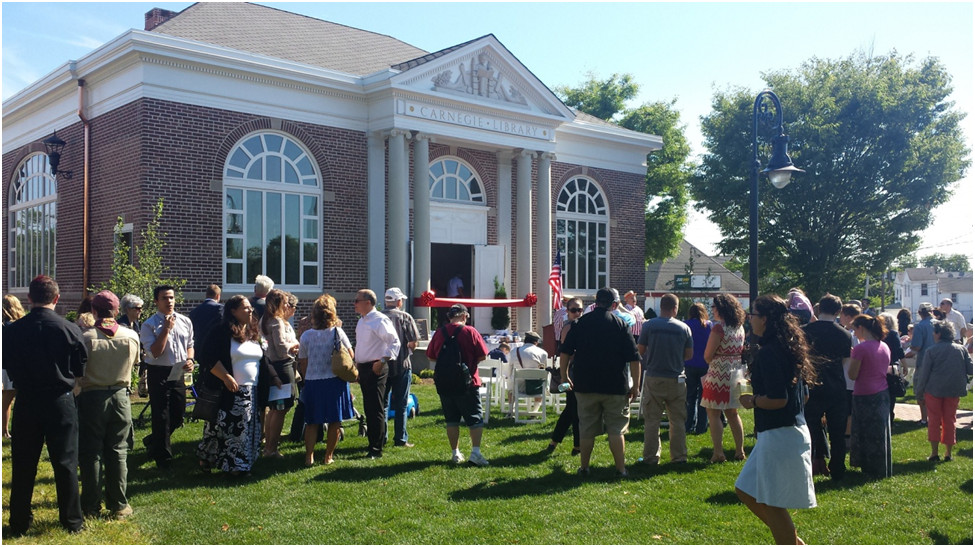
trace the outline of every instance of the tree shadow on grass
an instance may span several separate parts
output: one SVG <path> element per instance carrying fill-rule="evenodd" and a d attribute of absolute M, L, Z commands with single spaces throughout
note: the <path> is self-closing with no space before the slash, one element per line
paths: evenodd
<path fill-rule="evenodd" d="M 973 494 L 973 479 L 969 479 L 963 483 L 958 487 L 961 491 L 969 494 Z"/>
<path fill-rule="evenodd" d="M 542 477 L 505 480 L 498 480 L 478 483 L 468 488 L 455 491 L 447 495 L 451 501 L 482 501 L 486 499 L 512 499 L 528 496 L 543 496 L 559 493 L 582 486 L 585 482 L 613 482 L 621 480 L 607 472 L 604 480 L 603 475 L 595 470 L 589 477 L 580 477 L 574 474 L 569 474 L 560 466 L 553 466 L 551 474 Z"/>
<path fill-rule="evenodd" d="M 927 535 L 935 545 L 972 545 L 973 541 L 972 535 L 965 538 L 951 539 L 946 535 L 936 530 L 930 530 Z"/>
<path fill-rule="evenodd" d="M 729 490 L 715 494 L 714 494 L 705 499 L 705 502 L 714 505 L 723 505 L 728 506 L 741 504 L 741 502 L 734 490 Z"/>
<path fill-rule="evenodd" d="M 387 479 L 395 475 L 422 471 L 434 466 L 448 467 L 455 465 L 449 462 L 437 460 L 414 461 L 383 465 L 379 459 L 375 465 L 366 467 L 320 466 L 321 472 L 314 476 L 308 481 L 351 482 L 370 482 L 381 478 Z"/>

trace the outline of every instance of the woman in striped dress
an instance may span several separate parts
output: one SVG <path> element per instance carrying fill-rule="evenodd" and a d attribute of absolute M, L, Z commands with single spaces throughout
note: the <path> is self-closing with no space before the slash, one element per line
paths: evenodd
<path fill-rule="evenodd" d="M 710 432 L 713 445 L 712 464 L 727 461 L 722 445 L 723 439 L 723 427 L 720 413 L 725 412 L 735 445 L 735 460 L 745 460 L 742 423 L 737 410 L 741 406 L 737 396 L 732 396 L 734 384 L 741 376 L 743 370 L 741 358 L 745 337 L 743 325 L 745 313 L 736 299 L 729 294 L 724 293 L 714 296 L 712 304 L 712 311 L 714 322 L 703 357 L 708 364 L 708 371 L 702 381 L 702 391 L 701 406 L 707 409 Z"/>

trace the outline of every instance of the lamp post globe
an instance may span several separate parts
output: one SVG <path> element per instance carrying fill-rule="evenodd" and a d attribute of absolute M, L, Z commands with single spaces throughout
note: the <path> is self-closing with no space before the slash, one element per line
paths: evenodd
<path fill-rule="evenodd" d="M 758 191 L 758 184 L 761 164 L 759 160 L 758 145 L 759 126 L 774 129 L 773 148 L 771 157 L 767 166 L 761 173 L 767 175 L 774 188 L 781 189 L 789 184 L 793 174 L 806 172 L 794 166 L 788 153 L 788 136 L 784 133 L 782 108 L 778 97 L 769 88 L 758 94 L 755 100 L 753 112 L 753 164 L 750 194 L 749 249 L 749 307 L 750 310 L 758 296 L 758 206 L 759 202 Z"/>

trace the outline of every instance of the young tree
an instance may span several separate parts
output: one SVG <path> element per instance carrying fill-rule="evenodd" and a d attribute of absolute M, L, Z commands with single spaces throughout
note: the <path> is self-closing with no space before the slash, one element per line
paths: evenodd
<path fill-rule="evenodd" d="M 687 219 L 688 187 L 693 167 L 688 161 L 690 147 L 684 135 L 684 126 L 680 124 L 680 114 L 675 108 L 676 101 L 647 103 L 635 109 L 625 109 L 625 102 L 636 96 L 639 87 L 629 74 L 614 74 L 606 81 L 600 81 L 590 72 L 588 81 L 578 88 L 557 87 L 556 91 L 567 105 L 608 121 L 615 120 L 622 127 L 639 132 L 658 135 L 663 138 L 663 149 L 647 154 L 648 165 L 644 203 L 646 212 L 645 259 L 647 264 L 671 258 L 678 253 Z"/>
<path fill-rule="evenodd" d="M 962 178 L 970 162 L 959 124 L 963 116 L 947 98 L 951 91 L 950 76 L 938 59 L 928 58 L 918 64 L 895 53 L 874 57 L 857 53 L 840 60 L 810 59 L 797 70 L 769 73 L 763 77 L 783 101 L 785 128 L 790 137 L 792 161 L 807 172 L 783 190 L 775 190 L 766 182 L 760 182 L 759 239 L 760 291 L 784 291 L 793 286 L 803 287 L 808 294 L 852 294 L 862 286 L 863 275 L 879 276 L 891 263 L 917 249 L 920 232 L 929 224 L 932 210 L 950 197 L 952 183 Z M 711 113 L 701 121 L 707 152 L 692 184 L 694 197 L 722 231 L 721 252 L 738 256 L 747 256 L 753 104 L 755 92 L 739 88 L 714 94 Z M 767 162 L 768 150 L 759 159 Z"/>
<path fill-rule="evenodd" d="M 115 229 L 115 242 L 113 252 L 113 275 L 109 280 L 91 291 L 110 290 L 120 298 L 126 294 L 133 294 L 141 298 L 148 304 L 153 301 L 153 288 L 159 285 L 170 285 L 175 287 L 176 303 L 182 303 L 183 299 L 181 289 L 186 284 L 186 279 L 167 278 L 163 277 L 167 272 L 167 268 L 163 266 L 161 254 L 166 234 L 159 230 L 163 212 L 163 199 L 159 198 L 153 209 L 153 216 L 141 233 L 142 244 L 135 247 L 136 265 L 129 262 L 130 249 L 122 236 L 123 219 L 119 216 Z M 152 306 L 146 305 L 143 310 L 142 321 L 155 313 Z"/>

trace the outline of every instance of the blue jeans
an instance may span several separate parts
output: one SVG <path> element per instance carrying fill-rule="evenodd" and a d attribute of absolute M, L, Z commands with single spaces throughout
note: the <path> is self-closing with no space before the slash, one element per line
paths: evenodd
<path fill-rule="evenodd" d="M 395 375 L 390 374 L 386 384 L 386 394 L 388 401 L 388 408 L 392 409 L 395 413 L 394 418 L 394 443 L 406 443 L 408 439 L 407 426 L 406 428 L 408 418 L 406 410 L 408 405 L 411 383 L 412 383 L 412 373 L 411 369 L 407 368 Z"/>
<path fill-rule="evenodd" d="M 707 430 L 708 424 L 706 410 L 700 404 L 702 396 L 702 379 L 707 373 L 707 368 L 686 367 L 685 370 L 687 389 L 687 398 L 686 402 L 687 416 L 685 424 L 685 432 L 700 434 Z"/>

